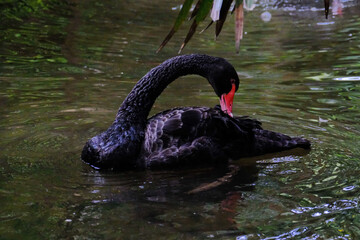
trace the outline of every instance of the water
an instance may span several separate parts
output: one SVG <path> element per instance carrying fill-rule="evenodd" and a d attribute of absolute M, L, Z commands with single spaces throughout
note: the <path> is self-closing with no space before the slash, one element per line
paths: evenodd
<path fill-rule="evenodd" d="M 262 121 L 265 128 L 293 135 L 302 135 L 314 143 L 311 152 L 298 151 L 236 161 L 223 169 L 201 168 L 190 170 L 157 171 L 101 172 L 92 169 L 80 161 L 80 152 L 86 140 L 107 128 L 114 119 L 118 107 L 137 80 L 153 67 L 176 54 L 190 24 L 185 24 L 160 54 L 154 54 L 175 18 L 181 1 L 79 1 L 59 4 L 34 17 L 2 26 L 0 57 L 1 62 L 0 85 L 0 239 L 294 239 L 358 239 L 360 235 L 359 193 L 360 157 L 359 145 L 360 93 L 360 40 L 359 36 L 360 14 L 359 1 L 342 1 L 342 6 L 333 4 L 328 21 L 323 16 L 322 1 L 299 3 L 266 1 L 258 2 L 254 10 L 245 14 L 245 34 L 239 54 L 235 53 L 232 16 L 228 19 L 219 38 L 215 43 L 212 29 L 194 37 L 182 53 L 196 52 L 225 57 L 235 66 L 241 78 L 241 86 L 235 98 L 234 113 L 254 117 Z M 152 114 L 176 106 L 204 105 L 211 106 L 219 103 L 206 80 L 190 75 L 170 85 L 155 103 Z M 207 183 L 207 190 L 188 193 Z"/>

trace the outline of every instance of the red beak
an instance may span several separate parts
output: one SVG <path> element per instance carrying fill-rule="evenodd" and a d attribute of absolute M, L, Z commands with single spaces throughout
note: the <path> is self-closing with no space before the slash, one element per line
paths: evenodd
<path fill-rule="evenodd" d="M 235 90 L 236 88 L 235 83 L 232 83 L 232 88 L 229 93 L 225 94 L 222 94 L 220 99 L 220 103 L 222 111 L 232 117 L 233 116 L 232 112 L 233 98 L 234 100 Z"/>

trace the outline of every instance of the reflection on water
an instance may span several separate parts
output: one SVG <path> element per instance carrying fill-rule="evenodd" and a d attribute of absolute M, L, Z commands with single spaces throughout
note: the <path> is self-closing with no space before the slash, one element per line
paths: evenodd
<path fill-rule="evenodd" d="M 157 47 L 170 28 L 182 1 L 81 1 L 48 10 L 45 14 L 2 28 L 0 56 L 0 204 L 0 235 L 6 239 L 71 238 L 122 239 L 280 239 L 288 238 L 330 239 L 356 239 L 360 237 L 359 188 L 360 94 L 360 76 L 359 3 L 355 1 L 333 1 L 328 21 L 323 16 L 323 1 L 258 1 L 253 11 L 245 13 L 245 36 L 238 55 L 234 53 L 233 24 L 230 16 L 217 42 L 213 41 L 212 30 L 195 36 L 183 53 L 199 52 L 225 57 L 235 66 L 241 79 L 241 86 L 235 98 L 234 113 L 255 117 L 262 121 L 266 128 L 292 135 L 302 135 L 312 141 L 313 147 L 310 152 L 290 152 L 285 155 L 272 155 L 234 161 L 230 166 L 165 171 L 97 172 L 81 162 L 79 156 L 85 141 L 108 127 L 113 120 L 119 105 L 138 79 L 154 66 L 175 55 L 187 28 L 179 32 L 160 54 L 154 54 Z M 170 85 L 155 103 L 152 114 L 175 106 L 203 105 L 210 106 L 219 103 L 206 80 L 190 75 Z"/>

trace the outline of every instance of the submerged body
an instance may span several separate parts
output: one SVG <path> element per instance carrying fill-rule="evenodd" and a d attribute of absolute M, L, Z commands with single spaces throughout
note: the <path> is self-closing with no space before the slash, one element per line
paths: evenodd
<path fill-rule="evenodd" d="M 302 138 L 292 138 L 280 133 L 263 130 L 259 121 L 243 117 L 232 117 L 232 104 L 234 93 L 238 89 L 239 81 L 236 71 L 225 59 L 202 55 L 194 54 L 175 57 L 154 68 L 138 82 L 121 105 L 114 123 L 104 132 L 92 138 L 86 143 L 82 152 L 82 159 L 93 167 L 100 168 L 126 169 L 131 168 L 153 168 L 174 167 L 199 164 L 226 163 L 228 159 L 237 159 L 243 157 L 254 156 L 298 147 L 309 148 L 310 142 Z M 179 77 L 188 74 L 199 74 L 207 79 L 220 99 L 221 107 L 210 108 L 206 107 L 190 107 L 176 108 L 159 113 L 149 119 L 147 117 L 154 102 L 167 85 Z"/>

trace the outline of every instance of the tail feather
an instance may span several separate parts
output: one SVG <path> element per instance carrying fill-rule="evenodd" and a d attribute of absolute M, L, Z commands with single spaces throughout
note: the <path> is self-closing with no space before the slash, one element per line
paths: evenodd
<path fill-rule="evenodd" d="M 299 147 L 300 148 L 309 149 L 311 145 L 310 141 L 306 139 L 299 137 L 293 137 L 293 138 L 281 133 L 277 133 L 272 131 L 260 129 L 254 129 L 254 152 L 256 155 L 269 153 L 287 150 Z"/>
<path fill-rule="evenodd" d="M 240 135 L 238 134 L 239 137 L 231 143 L 224 147 L 224 151 L 232 158 L 249 157 L 278 152 L 296 148 L 310 149 L 311 144 L 309 140 L 299 137 L 291 137 L 284 134 L 271 131 L 263 129 L 260 121 L 250 118 L 246 116 L 235 116 L 232 120 L 237 127 L 243 131 L 241 132 L 246 132 L 246 134 Z M 242 136 L 246 135 L 247 137 Z"/>

